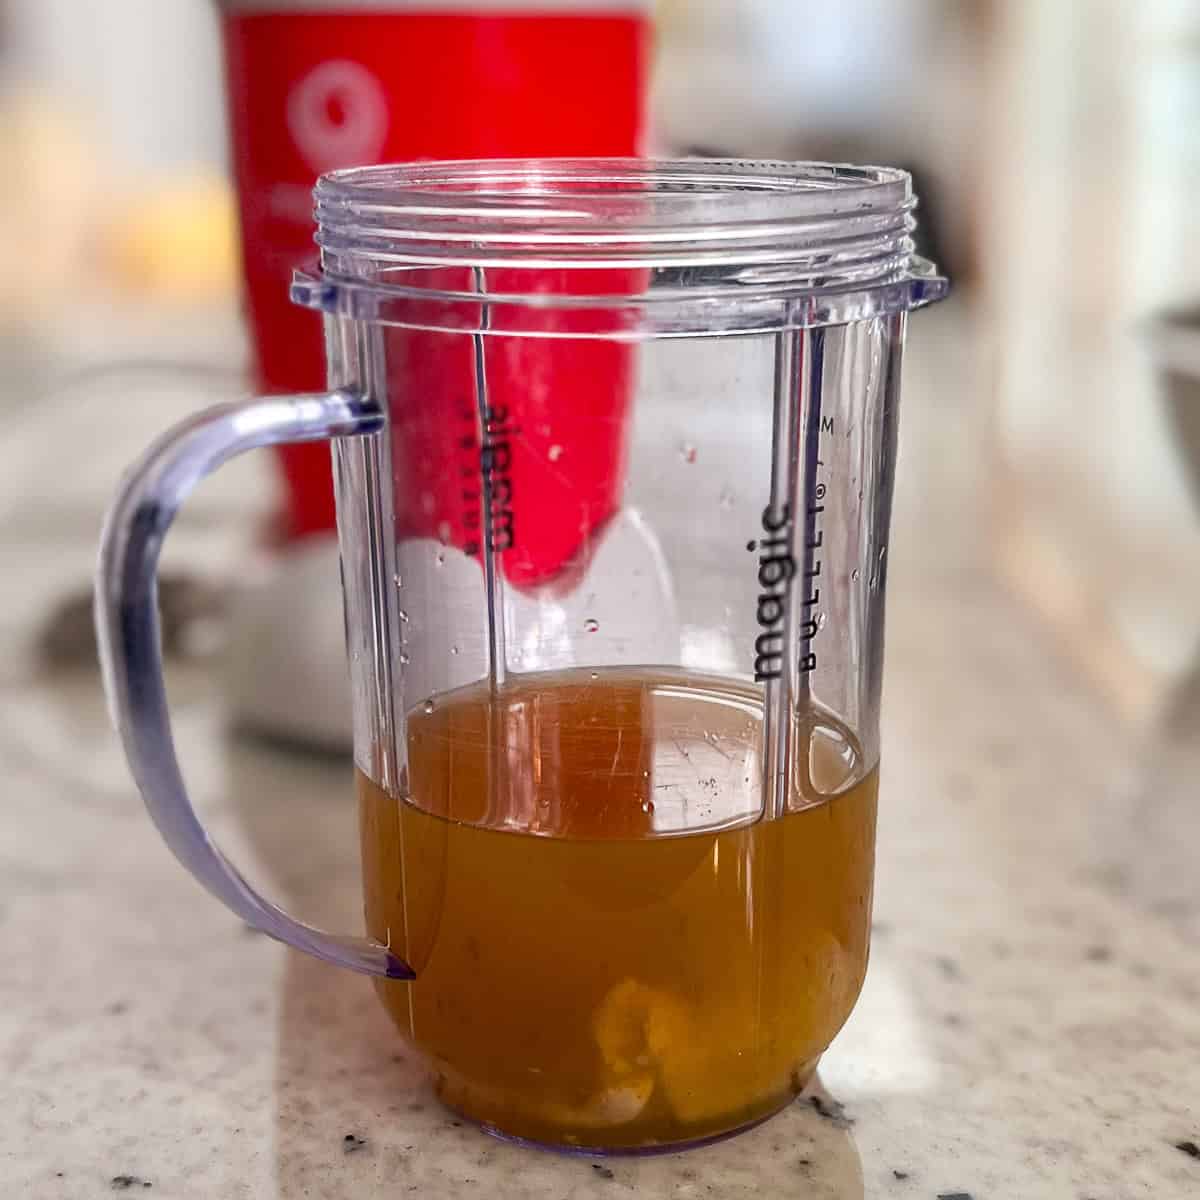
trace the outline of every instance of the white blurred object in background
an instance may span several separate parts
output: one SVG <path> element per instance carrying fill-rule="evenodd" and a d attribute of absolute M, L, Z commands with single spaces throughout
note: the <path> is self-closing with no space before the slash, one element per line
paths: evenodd
<path fill-rule="evenodd" d="M 53 341 L 90 304 L 104 310 L 114 297 L 137 304 L 233 305 L 237 283 L 232 199 L 226 176 L 225 123 L 216 22 L 207 0 L 111 0 L 90 6 L 75 0 L 8 0 L 3 9 L 0 67 L 0 149 L 14 170 L 0 199 L 0 232 L 10 260 L 35 260 L 39 269 L 0 282 L 0 323 Z"/>
<path fill-rule="evenodd" d="M 1005 574 L 1052 623 L 1064 642 L 1125 714 L 1137 718 L 1150 715 L 1190 663 L 1200 636 L 1200 536 L 1178 440 L 1167 419 L 1141 329 L 1152 311 L 1200 296 L 1200 7 L 1182 0 L 1154 0 L 1134 7 L 1111 0 L 1068 0 L 1053 4 L 1018 0 L 1000 7 L 996 116 L 986 218 L 986 324 L 995 367 L 997 484 L 992 498 Z"/>
<path fill-rule="evenodd" d="M 72 0 L 9 0 L 5 6 L 5 54 L 8 76 L 36 85 L 79 111 L 105 139 L 119 167 L 147 173 L 223 169 L 226 161 L 225 122 L 217 28 L 208 0 L 107 0 L 93 4 Z"/>
<path fill-rule="evenodd" d="M 979 121 L 985 97 L 990 5 L 943 0 L 847 0 L 831 5 L 765 0 L 736 5 L 725 0 L 665 0 L 657 7 L 658 41 L 652 100 L 655 145 L 664 152 L 704 152 L 737 156 L 872 162 L 917 170 L 925 225 L 934 217 L 942 243 L 934 256 L 961 280 L 970 259 L 980 155 Z"/>

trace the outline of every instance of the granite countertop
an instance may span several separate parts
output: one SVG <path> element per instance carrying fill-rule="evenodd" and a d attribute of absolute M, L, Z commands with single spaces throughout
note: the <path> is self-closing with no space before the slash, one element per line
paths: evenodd
<path fill-rule="evenodd" d="M 1195 883 L 1197 724 L 1185 694 L 1155 736 L 1130 730 L 1074 676 L 1040 629 L 993 580 L 971 465 L 979 460 L 962 315 L 915 321 L 891 574 L 876 919 L 869 983 L 851 1020 L 823 1061 L 819 1085 L 763 1127 L 712 1148 L 653 1159 L 576 1160 L 495 1142 L 439 1108 L 363 979 L 328 968 L 248 931 L 186 876 L 156 839 L 123 765 L 92 670 L 48 671 L 31 651 L 36 631 L 56 599 L 88 579 L 101 506 L 121 460 L 188 404 L 183 396 L 125 403 L 117 433 L 43 411 L 8 412 L 13 431 L 0 448 L 0 554 L 12 571 L 0 622 L 0 779 L 5 809 L 0 825 L 0 1061 L 7 1096 L 0 1125 L 0 1194 L 29 1200 L 95 1197 L 117 1192 L 210 1200 L 400 1196 L 541 1200 L 738 1197 L 1116 1200 L 1200 1197 L 1200 884 Z M 196 668 L 172 679 L 180 752 L 197 801 L 229 855 L 268 893 L 305 918 L 350 929 L 359 918 L 355 819 L 347 764 L 226 736 L 212 674 Z M 179 531 L 176 550 L 220 565 L 238 550 L 245 496 L 262 487 L 261 468 L 244 469 L 198 500 Z"/>

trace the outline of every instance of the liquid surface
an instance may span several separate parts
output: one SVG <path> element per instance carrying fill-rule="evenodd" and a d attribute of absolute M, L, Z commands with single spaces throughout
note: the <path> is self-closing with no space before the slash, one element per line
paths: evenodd
<path fill-rule="evenodd" d="M 760 797 L 761 703 L 755 690 L 680 674 L 588 671 L 525 677 L 492 697 L 483 687 L 452 693 L 408 715 L 409 799 L 395 798 L 358 774 L 368 929 L 416 968 L 416 983 L 379 982 L 380 996 L 401 1030 L 429 1061 L 447 1103 L 505 1132 L 544 1142 L 619 1149 L 685 1142 L 734 1129 L 774 1110 L 800 1088 L 853 1006 L 866 968 L 878 779 L 861 767 L 853 739 L 823 715 L 805 714 L 792 731 L 798 772 L 788 795 L 793 810 L 778 820 L 748 821 Z"/>

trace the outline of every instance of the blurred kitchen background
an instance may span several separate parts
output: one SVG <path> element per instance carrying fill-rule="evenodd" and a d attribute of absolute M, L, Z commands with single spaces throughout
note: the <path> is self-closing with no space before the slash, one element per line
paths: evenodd
<path fill-rule="evenodd" d="M 1192 490 L 1200 445 L 1191 373 L 1200 371 L 1185 312 L 1200 292 L 1200 4 L 1186 0 L 843 0 L 833 5 L 791 0 L 663 0 L 651 10 L 649 116 L 644 147 L 659 152 L 891 162 L 913 170 L 922 199 L 927 251 L 951 274 L 957 293 L 935 328 L 971 363 L 961 395 L 952 398 L 973 438 L 961 461 L 986 497 L 978 533 L 997 571 L 1111 703 L 1116 719 L 1144 724 L 1187 682 L 1200 632 L 1200 534 Z M 86 582 L 61 550 L 65 538 L 95 541 L 97 502 L 151 433 L 190 408 L 246 392 L 253 375 L 241 314 L 241 277 L 217 8 L 210 0 L 5 0 L 0 6 L 0 144 L 9 167 L 0 200 L 0 234 L 9 266 L 0 282 L 0 402 L 4 420 L 0 536 L 11 561 L 35 562 L 66 600 Z M 231 467 L 187 508 L 167 560 L 226 575 L 247 570 L 246 550 L 281 506 L 277 467 L 266 454 Z M 10 589 L 0 619 L 8 648 L 23 651 L 35 626 L 49 655 L 86 654 L 88 632 L 66 621 L 41 589 Z M 66 458 L 45 439 L 47 419 L 74 432 Z M 926 398 L 910 391 L 905 405 L 919 410 Z"/>

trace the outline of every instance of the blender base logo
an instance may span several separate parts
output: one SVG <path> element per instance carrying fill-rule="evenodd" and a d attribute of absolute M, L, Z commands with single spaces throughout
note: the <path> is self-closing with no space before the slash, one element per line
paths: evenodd
<path fill-rule="evenodd" d="M 388 99 L 383 87 L 374 74 L 356 61 L 332 58 L 318 65 L 295 85 L 288 97 L 286 112 L 289 132 L 309 167 L 317 175 L 336 168 L 373 163 L 383 150 L 388 130 Z"/>

